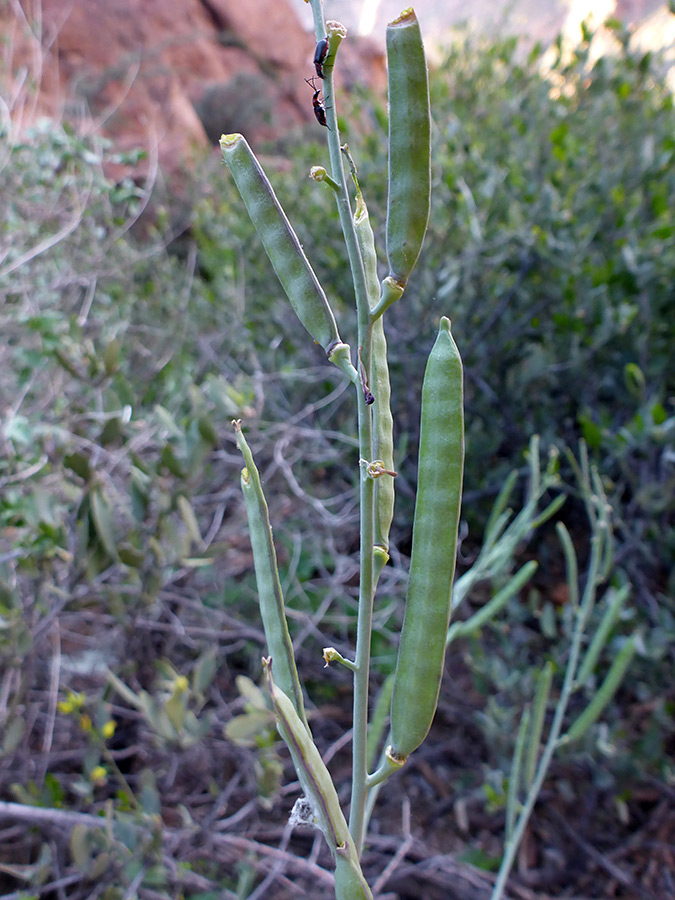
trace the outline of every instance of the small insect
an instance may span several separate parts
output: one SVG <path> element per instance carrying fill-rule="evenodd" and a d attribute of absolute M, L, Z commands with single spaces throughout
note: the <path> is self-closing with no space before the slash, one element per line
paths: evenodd
<path fill-rule="evenodd" d="M 322 79 L 324 78 L 323 65 L 329 50 L 329 38 L 324 38 L 317 43 L 313 60 L 316 71 L 318 77 Z"/>
<path fill-rule="evenodd" d="M 322 88 L 316 89 L 315 84 L 315 75 L 310 79 L 305 79 L 306 83 L 313 89 L 314 93 L 312 101 L 315 116 L 320 125 L 328 128 L 326 117 L 326 109 L 323 102 L 319 97 Z"/>
<path fill-rule="evenodd" d="M 374 396 L 370 390 L 367 381 L 367 374 L 361 358 L 361 348 L 359 348 L 358 354 L 359 368 L 359 372 L 366 405 L 372 405 L 375 400 Z"/>

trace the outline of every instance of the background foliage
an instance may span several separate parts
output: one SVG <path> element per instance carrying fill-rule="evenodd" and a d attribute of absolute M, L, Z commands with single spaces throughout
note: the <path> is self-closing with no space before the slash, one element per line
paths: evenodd
<path fill-rule="evenodd" d="M 187 223 L 156 189 L 105 177 L 104 166 L 121 162 L 102 141 L 81 138 L 65 124 L 44 123 L 17 140 L 5 123 L 0 176 L 4 209 L 0 237 L 2 455 L 0 464 L 0 797 L 60 811 L 115 809 L 114 829 L 71 833 L 68 863 L 73 896 L 87 896 L 92 878 L 107 897 L 122 897 L 132 884 L 167 897 L 179 884 L 196 896 L 247 896 L 257 868 L 235 840 L 237 810 L 259 803 L 281 806 L 281 771 L 270 723 L 253 684 L 234 676 L 258 677 L 262 645 L 238 484 L 240 464 L 228 420 L 244 417 L 266 482 L 303 675 L 334 713 L 322 727 L 327 741 L 341 736 L 339 705 L 348 702 L 339 672 L 324 680 L 314 664 L 323 645 L 349 639 L 354 609 L 357 528 L 353 491 L 355 423 L 345 384 L 292 319 L 232 183 L 216 163 L 189 186 L 194 201 Z M 393 555 L 376 624 L 376 677 L 390 668 L 410 537 L 419 386 L 439 314 L 450 314 L 467 370 L 466 556 L 477 550 L 491 500 L 535 433 L 560 448 L 584 438 L 603 475 L 617 526 L 617 582 L 632 581 L 635 605 L 625 616 L 643 627 L 640 661 L 605 730 L 597 731 L 587 749 L 608 748 L 593 777 L 616 799 L 618 778 L 672 778 L 675 514 L 674 219 L 675 110 L 657 57 L 637 52 L 616 22 L 618 54 L 592 62 L 590 35 L 567 62 L 560 53 L 545 76 L 536 48 L 526 59 L 514 41 L 454 47 L 432 76 L 434 187 L 430 229 L 411 294 L 388 314 L 399 479 Z M 448 685 L 445 703 L 469 716 L 467 738 L 479 747 L 483 767 L 456 784 L 457 800 L 499 808 L 517 705 L 528 694 L 533 660 L 551 654 L 564 623 L 560 553 L 543 531 L 537 541 L 540 579 L 500 626 L 465 643 L 454 664 L 471 672 L 473 705 L 469 714 Z M 326 162 L 314 129 L 287 135 L 268 151 L 266 167 L 340 318 L 348 324 L 352 302 L 337 220 L 329 193 L 305 178 L 310 164 Z M 386 113 L 379 99 L 363 94 L 345 106 L 343 124 L 375 226 L 383 239 Z M 10 830 L 3 843 L 7 891 L 56 879 L 66 863 L 62 843 Z M 586 535 L 571 488 L 563 514 L 582 547 Z"/>

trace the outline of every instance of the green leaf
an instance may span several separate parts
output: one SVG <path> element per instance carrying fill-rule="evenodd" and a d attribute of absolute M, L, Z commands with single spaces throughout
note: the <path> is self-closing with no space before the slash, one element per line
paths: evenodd
<path fill-rule="evenodd" d="M 183 436 L 183 432 L 179 427 L 175 419 L 171 413 L 161 405 L 157 404 L 154 408 L 155 417 L 156 416 L 161 428 L 166 431 L 169 436 L 179 438 Z"/>
<path fill-rule="evenodd" d="M 118 340 L 112 340 L 106 347 L 103 353 L 103 360 L 106 372 L 109 375 L 114 374 L 116 372 L 119 365 L 121 346 Z"/>
<path fill-rule="evenodd" d="M 215 650 L 212 649 L 203 654 L 199 659 L 193 671 L 192 680 L 193 690 L 199 694 L 203 694 L 212 682 L 218 668 L 218 656 Z"/>
<path fill-rule="evenodd" d="M 120 561 L 131 568 L 141 568 L 146 558 L 146 554 L 140 550 L 126 543 L 123 543 L 118 548 L 118 553 Z"/>
<path fill-rule="evenodd" d="M 479 849 L 468 849 L 456 857 L 459 861 L 470 865 L 481 870 L 489 872 L 497 872 L 500 865 L 500 858 L 492 856 Z"/>
<path fill-rule="evenodd" d="M 111 509 L 107 500 L 100 487 L 95 487 L 90 494 L 92 518 L 96 532 L 104 548 L 110 557 L 114 560 L 118 560 L 118 555 L 114 532 Z"/>
<path fill-rule="evenodd" d="M 64 466 L 86 481 L 90 480 L 92 474 L 88 456 L 79 452 L 64 455 Z"/>
<path fill-rule="evenodd" d="M 163 466 L 172 474 L 181 479 L 185 477 L 185 470 L 183 465 L 176 455 L 172 445 L 167 443 L 163 448 L 160 459 Z"/>
<path fill-rule="evenodd" d="M 272 712 L 267 710 L 253 711 L 234 717 L 226 723 L 224 730 L 225 737 L 234 743 L 243 746 L 254 746 L 259 735 L 270 728 L 274 720 Z"/>
<path fill-rule="evenodd" d="M 587 444 L 591 449 L 597 449 L 601 446 L 603 434 L 601 428 L 585 413 L 578 414 L 578 421 L 582 431 L 583 438 Z"/>
<path fill-rule="evenodd" d="M 141 787 L 139 800 L 142 808 L 145 813 L 151 815 L 159 814 L 161 809 L 161 802 L 156 783 L 155 773 L 149 769 L 143 769 L 140 775 Z"/>
<path fill-rule="evenodd" d="M 202 546 L 202 539 L 197 519 L 192 506 L 185 496 L 179 495 L 176 501 L 178 509 L 186 526 L 191 539 L 196 544 Z"/>
<path fill-rule="evenodd" d="M 18 747 L 25 732 L 26 724 L 25 720 L 20 718 L 14 718 L 4 732 L 2 742 L 2 754 L 12 754 Z"/>
<path fill-rule="evenodd" d="M 668 419 L 667 411 L 661 403 L 655 402 L 652 407 L 652 419 L 655 425 L 662 425 Z"/>
<path fill-rule="evenodd" d="M 31 444 L 34 440 L 33 429 L 30 422 L 25 416 L 19 415 L 15 415 L 10 417 L 3 427 L 4 435 L 6 439 L 18 445 L 26 446 Z"/>
<path fill-rule="evenodd" d="M 624 368 L 624 380 L 627 390 L 634 396 L 639 397 L 643 396 L 646 385 L 645 375 L 637 364 L 633 363 L 627 363 Z"/>
<path fill-rule="evenodd" d="M 84 825 L 80 824 L 76 824 L 72 830 L 70 838 L 70 850 L 74 863 L 81 872 L 87 873 L 92 860 L 92 853 L 89 838 L 91 829 Z"/>
<path fill-rule="evenodd" d="M 205 442 L 211 446 L 217 446 L 218 442 L 218 434 L 211 417 L 205 415 L 198 418 L 198 427 L 200 435 Z"/>
<path fill-rule="evenodd" d="M 187 705 L 187 697 L 183 691 L 176 690 L 172 696 L 166 701 L 165 706 L 166 713 L 171 723 L 178 733 L 183 730 Z"/>
<path fill-rule="evenodd" d="M 268 707 L 263 691 L 249 678 L 245 676 L 236 676 L 235 683 L 238 691 L 242 698 L 244 698 L 252 708 L 262 710 L 267 709 Z"/>

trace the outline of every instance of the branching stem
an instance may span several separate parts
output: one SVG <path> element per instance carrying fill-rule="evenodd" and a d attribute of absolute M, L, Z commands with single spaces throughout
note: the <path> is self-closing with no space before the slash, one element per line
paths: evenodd
<path fill-rule="evenodd" d="M 360 582 L 357 633 L 354 673 L 352 771 L 352 786 L 349 827 L 359 854 L 363 843 L 368 786 L 367 755 L 368 698 L 374 581 L 373 547 L 374 541 L 374 481 L 359 466 L 360 496 Z M 358 335 L 357 344 L 360 349 L 360 359 L 368 384 L 371 380 L 372 323 L 369 308 L 364 266 L 356 234 L 341 151 L 335 95 L 333 85 L 333 65 L 324 68 L 325 74 L 323 84 L 328 128 L 327 135 L 332 179 L 340 186 L 336 196 L 340 221 L 346 245 L 354 285 L 357 313 Z M 360 458 L 373 459 L 373 437 L 372 412 L 361 390 L 357 390 L 359 451 Z M 327 36 L 322 0 L 311 0 L 317 41 Z"/>
<path fill-rule="evenodd" d="M 574 629 L 563 683 L 546 744 L 539 762 L 534 780 L 530 786 L 512 832 L 508 837 L 496 882 L 490 900 L 501 900 L 514 859 L 536 802 L 539 796 L 553 757 L 560 744 L 565 715 L 574 687 L 575 678 L 577 673 L 585 626 L 595 599 L 597 587 L 602 578 L 601 563 L 607 537 L 602 521 L 598 523 L 591 513 L 591 498 L 586 494 L 585 498 L 593 532 L 591 538 L 591 552 L 582 604 L 576 608 Z M 575 555 L 573 559 L 567 558 L 567 580 L 569 587 L 578 577 Z"/>

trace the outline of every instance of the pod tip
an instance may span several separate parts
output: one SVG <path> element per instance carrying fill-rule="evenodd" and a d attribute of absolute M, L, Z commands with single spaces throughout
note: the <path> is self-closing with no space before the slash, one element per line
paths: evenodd
<path fill-rule="evenodd" d="M 338 21 L 334 20 L 326 20 L 326 31 L 329 38 L 334 34 L 339 35 L 341 39 L 344 39 L 348 34 L 346 27 Z"/>
<path fill-rule="evenodd" d="M 444 331 L 450 334 L 451 332 L 451 322 L 450 317 L 442 316 L 440 320 L 439 327 L 439 331 Z"/>
<path fill-rule="evenodd" d="M 221 149 L 223 149 L 231 147 L 243 139 L 243 135 L 239 133 L 232 133 L 230 134 L 225 134 L 221 135 L 220 141 L 220 145 Z"/>
<path fill-rule="evenodd" d="M 417 18 L 412 6 L 402 11 L 398 17 L 389 23 L 389 26 L 393 26 L 410 24 L 416 22 Z"/>

